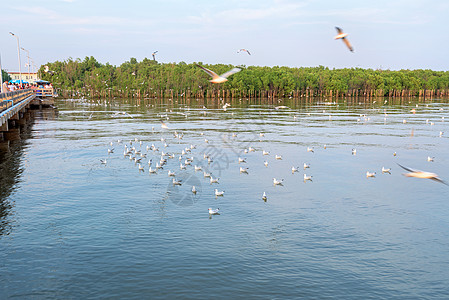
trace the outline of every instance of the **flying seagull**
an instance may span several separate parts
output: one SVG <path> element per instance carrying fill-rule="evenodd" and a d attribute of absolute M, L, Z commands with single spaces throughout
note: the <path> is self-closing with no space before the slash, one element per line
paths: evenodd
<path fill-rule="evenodd" d="M 407 177 L 411 177 L 420 178 L 429 179 L 448 185 L 448 184 L 439 178 L 437 174 L 424 171 L 410 169 L 398 164 L 400 167 L 409 172 L 409 173 L 402 174 Z"/>
<path fill-rule="evenodd" d="M 227 77 L 240 71 L 242 70 L 239 68 L 234 68 L 231 70 L 221 75 L 218 75 L 214 72 L 210 70 L 199 65 L 195 65 L 198 66 L 200 68 L 213 78 L 213 79 L 209 81 L 212 83 L 222 83 L 227 81 L 228 80 Z"/>
<path fill-rule="evenodd" d="M 250 55 L 252 54 L 246 49 L 239 49 L 241 50 L 237 51 L 237 53 L 243 52 L 247 52 L 249 56 Z"/>
<path fill-rule="evenodd" d="M 155 56 L 158 51 L 154 51 L 152 54 L 153 60 L 155 60 Z"/>
<path fill-rule="evenodd" d="M 56 72 L 53 71 L 50 71 L 48 66 L 46 64 L 44 67 L 44 72 L 49 74 L 52 75 Z"/>
<path fill-rule="evenodd" d="M 161 119 L 160 123 L 161 121 L 161 128 L 165 129 L 169 129 L 169 128 Z"/>
<path fill-rule="evenodd" d="M 351 52 L 355 51 L 354 50 L 347 38 L 345 38 L 349 35 L 346 33 L 344 33 L 342 29 L 338 27 L 335 27 L 338 33 L 338 35 L 333 38 L 336 39 L 341 39 L 346 45 Z"/>

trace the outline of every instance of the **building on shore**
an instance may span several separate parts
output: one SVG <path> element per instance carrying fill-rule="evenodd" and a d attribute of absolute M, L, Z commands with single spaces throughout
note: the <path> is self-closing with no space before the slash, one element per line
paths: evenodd
<path fill-rule="evenodd" d="M 9 72 L 8 70 L 8 73 L 11 78 L 11 80 L 22 80 L 30 83 L 34 83 L 35 81 L 39 80 L 37 73 L 33 73 L 23 72 L 20 74 L 19 72 Z M 20 76 L 21 75 L 21 78 Z"/>

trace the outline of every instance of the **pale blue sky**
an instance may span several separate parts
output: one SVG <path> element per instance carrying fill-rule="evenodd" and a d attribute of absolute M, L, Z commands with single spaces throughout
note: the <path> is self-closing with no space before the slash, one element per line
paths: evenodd
<path fill-rule="evenodd" d="M 141 0 L 112 1 L 100 0 L 22 0 L 18 1 L 3 1 L 0 22 L 0 45 L 3 67 L 9 70 L 18 70 L 16 39 L 7 33 L 11 31 L 19 36 L 21 46 L 27 49 L 38 66 L 52 61 L 93 56 L 101 62 L 118 65 L 134 57 L 140 61 L 145 57 L 151 58 L 151 52 L 158 50 L 157 60 L 161 62 L 187 62 L 222 63 L 267 66 L 290 66 L 294 67 L 323 65 L 332 68 L 354 67 L 392 69 L 422 69 L 449 70 L 449 0 L 385 0 L 371 1 L 349 0 L 307 0 L 303 1 L 285 0 L 202 0 L 198 1 L 160 0 L 145 1 Z M 342 42 L 332 39 L 336 35 L 335 26 L 343 28 L 356 51 L 351 54 Z M 252 55 L 237 52 L 241 47 L 251 51 Z M 26 53 L 22 51 L 22 72 L 26 61 Z"/>

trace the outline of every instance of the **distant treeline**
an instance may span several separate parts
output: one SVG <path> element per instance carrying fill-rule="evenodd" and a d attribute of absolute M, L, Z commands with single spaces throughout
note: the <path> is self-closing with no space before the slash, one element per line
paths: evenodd
<path fill-rule="evenodd" d="M 60 62 L 47 63 L 50 72 L 45 73 L 43 66 L 39 71 L 42 79 L 51 81 L 63 96 L 118 97 L 151 98 L 156 97 L 191 97 L 202 98 L 225 97 L 303 97 L 314 96 L 337 97 L 342 96 L 353 97 L 357 96 L 372 97 L 385 96 L 389 97 L 434 96 L 449 96 L 449 71 L 415 70 L 403 70 L 397 71 L 364 69 L 360 68 L 330 69 L 326 67 L 279 67 L 241 66 L 244 70 L 229 77 L 227 82 L 218 85 L 209 83 L 210 77 L 194 64 L 178 63 L 162 63 L 146 58 L 139 62 L 133 58 L 117 67 L 112 65 L 99 63 L 93 56 L 83 59 L 70 59 Z M 216 64 L 204 66 L 220 75 L 235 67 L 231 65 Z"/>

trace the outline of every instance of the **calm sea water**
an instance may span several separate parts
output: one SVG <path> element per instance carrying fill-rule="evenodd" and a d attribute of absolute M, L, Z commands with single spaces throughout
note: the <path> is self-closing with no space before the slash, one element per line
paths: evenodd
<path fill-rule="evenodd" d="M 64 99 L 57 102 L 58 110 L 37 112 L 34 122 L 22 134 L 22 139 L 3 144 L 1 149 L 0 240 L 0 299 L 171 298 L 196 299 L 202 298 L 313 299 L 449 299 L 449 186 L 430 180 L 405 177 L 398 163 L 407 167 L 434 172 L 449 183 L 449 104 L 439 99 L 432 102 L 405 101 L 366 103 L 350 103 L 342 99 L 335 103 L 317 100 L 304 102 L 298 101 L 235 101 L 224 111 L 220 101 L 101 100 Z M 126 145 L 147 154 L 141 161 L 144 171 L 140 171 L 136 163 L 123 155 Z M 159 160 L 162 152 L 175 154 L 157 174 L 148 174 L 148 160 L 152 159 L 152 169 Z M 181 171 L 179 155 L 193 144 L 197 147 L 182 156 L 182 165 L 187 157 L 193 157 L 193 163 Z M 193 165 L 201 166 L 220 181 L 211 185 L 201 171 L 195 171 Z M 174 171 L 182 186 L 174 186 L 167 170 Z M 209 216 L 208 207 L 220 209 L 220 215 Z M 273 178 L 284 179 L 284 186 L 273 186 Z M 209 164 L 202 156 L 208 153 L 214 161 Z M 303 182 L 303 174 L 312 175 L 312 181 Z M 214 189 L 225 192 L 223 197 L 215 197 Z M 376 172 L 376 177 L 366 178 L 366 171 Z M 382 174 L 382 167 L 391 168 L 391 174 Z M 248 167 L 248 174 L 240 173 L 239 167 Z M 161 118 L 170 129 L 161 129 Z M 153 143 L 160 151 L 147 150 Z M 190 191 L 193 185 L 199 190 L 196 195 Z M 267 193 L 267 202 L 262 200 L 263 191 Z M 238 157 L 246 158 L 246 163 L 239 163 Z M 292 166 L 299 167 L 299 171 L 292 173 Z M 250 146 L 256 151 L 244 153 Z M 289 108 L 274 109 L 278 104 Z M 311 167 L 303 170 L 304 162 Z M 262 150 L 271 152 L 264 156 Z"/>

